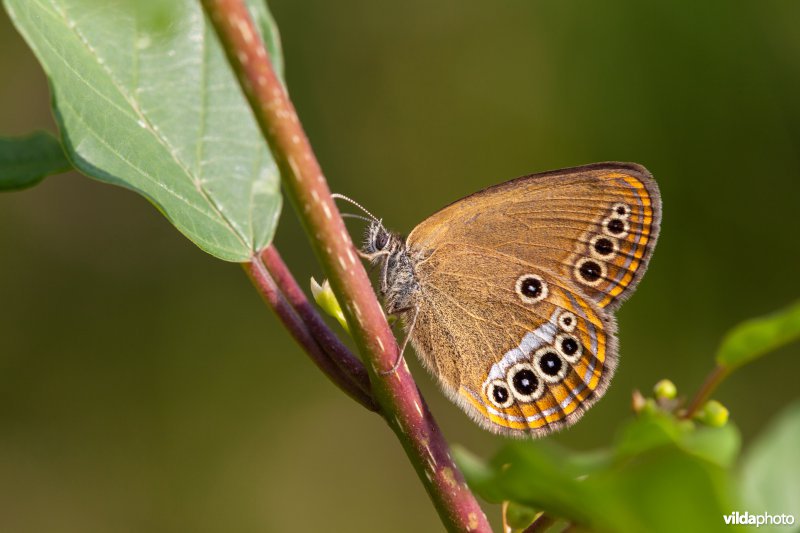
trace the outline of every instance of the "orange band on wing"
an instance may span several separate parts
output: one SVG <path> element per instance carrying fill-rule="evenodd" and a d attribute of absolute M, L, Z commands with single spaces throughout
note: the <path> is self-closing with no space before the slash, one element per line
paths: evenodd
<path fill-rule="evenodd" d="M 618 177 L 622 179 L 633 188 L 637 198 L 641 203 L 643 213 L 635 215 L 642 220 L 640 220 L 641 229 L 638 233 L 638 239 L 634 238 L 633 252 L 634 258 L 623 277 L 608 293 L 600 302 L 600 307 L 605 307 L 624 291 L 632 281 L 639 267 L 647 249 L 647 245 L 650 239 L 653 217 L 652 200 L 647 190 L 642 182 L 635 178 L 627 175 L 620 174 Z"/>
<path fill-rule="evenodd" d="M 486 404 L 483 398 L 463 387 L 459 391 L 459 395 L 463 398 L 479 413 L 493 424 L 502 427 L 521 431 L 544 428 L 549 425 L 564 422 L 595 393 L 605 370 L 607 338 L 602 321 L 591 305 L 576 296 L 562 300 L 562 307 L 580 316 L 579 323 L 582 327 L 576 328 L 575 333 L 584 347 L 584 353 L 580 360 L 572 366 L 570 372 L 561 382 L 548 385 L 548 392 L 542 397 L 528 403 L 517 403 L 507 408 L 496 408 Z"/>

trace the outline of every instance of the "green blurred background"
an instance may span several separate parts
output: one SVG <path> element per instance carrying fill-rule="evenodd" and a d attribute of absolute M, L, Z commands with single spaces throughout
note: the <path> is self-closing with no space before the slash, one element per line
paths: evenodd
<path fill-rule="evenodd" d="M 800 3 L 793 1 L 496 1 L 452 0 L 398 2 L 271 0 L 271 6 L 283 36 L 290 91 L 333 189 L 357 199 L 403 233 L 442 205 L 485 186 L 528 173 L 604 160 L 636 161 L 650 168 L 660 184 L 664 201 L 663 232 L 652 264 L 635 297 L 620 310 L 621 365 L 607 396 L 576 426 L 552 438 L 580 450 L 606 444 L 627 416 L 631 390 L 669 376 L 685 395 L 695 390 L 708 372 L 719 337 L 737 321 L 781 307 L 800 296 Z M 32 190 L 0 196 L 0 529 L 12 532 L 436 531 L 439 521 L 396 440 L 383 422 L 337 392 L 281 330 L 238 266 L 216 261 L 183 238 L 146 201 L 127 191 L 71 174 L 51 178 Z M 782 406 L 798 396 L 799 349 L 785 348 L 733 376 L 718 393 L 748 442 Z M 35 128 L 53 129 L 46 81 L 33 57 L 4 15 L 0 15 L 0 135 L 23 134 Z M 448 439 L 489 455 L 502 440 L 481 430 L 441 395 L 417 364 L 412 368 Z M 321 274 L 288 207 L 276 242 L 301 281 Z"/>

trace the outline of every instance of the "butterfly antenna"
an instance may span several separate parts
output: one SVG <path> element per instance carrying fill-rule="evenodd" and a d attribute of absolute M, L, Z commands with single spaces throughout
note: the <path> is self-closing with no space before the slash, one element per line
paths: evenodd
<path fill-rule="evenodd" d="M 330 196 L 335 199 L 341 199 L 355 206 L 360 209 L 370 217 L 370 221 L 378 221 L 377 217 L 376 217 L 370 212 L 357 202 L 348 197 L 337 193 L 335 193 Z"/>
<path fill-rule="evenodd" d="M 367 222 L 371 222 L 374 220 L 357 214 L 347 213 L 341 213 L 342 218 L 353 218 L 362 220 Z"/>

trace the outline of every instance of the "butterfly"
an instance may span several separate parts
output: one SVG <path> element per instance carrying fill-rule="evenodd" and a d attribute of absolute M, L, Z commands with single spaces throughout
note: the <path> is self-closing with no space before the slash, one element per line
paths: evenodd
<path fill-rule="evenodd" d="M 645 272 L 657 240 L 661 218 L 661 200 L 657 185 L 645 167 L 630 163 L 601 163 L 525 176 L 493 186 L 454 202 L 423 221 L 405 238 L 386 229 L 380 220 L 371 217 L 360 253 L 380 266 L 379 290 L 387 313 L 401 316 L 410 342 L 426 368 L 437 378 L 445 393 L 483 427 L 498 433 L 534 438 L 571 425 L 605 393 L 619 360 L 614 312 L 634 290 Z"/>

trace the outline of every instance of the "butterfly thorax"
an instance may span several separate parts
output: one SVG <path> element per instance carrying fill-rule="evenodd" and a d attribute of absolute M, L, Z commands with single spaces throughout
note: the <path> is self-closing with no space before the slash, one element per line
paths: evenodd
<path fill-rule="evenodd" d="M 419 286 L 414 268 L 414 261 L 410 255 L 404 238 L 400 235 L 385 229 L 380 221 L 373 221 L 367 229 L 362 252 L 375 264 L 380 264 L 381 268 L 380 283 L 380 292 L 384 301 L 386 312 L 390 314 L 395 314 L 409 311 L 415 307 Z"/>

